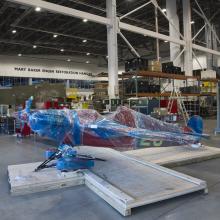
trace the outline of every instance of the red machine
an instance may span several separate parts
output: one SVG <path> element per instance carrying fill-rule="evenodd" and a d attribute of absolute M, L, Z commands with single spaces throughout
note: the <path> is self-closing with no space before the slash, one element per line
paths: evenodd
<path fill-rule="evenodd" d="M 171 109 L 171 113 L 176 114 L 178 113 L 178 107 L 177 100 L 173 100 L 173 104 Z M 160 100 L 160 107 L 163 108 L 167 108 L 168 106 L 169 100 Z"/>

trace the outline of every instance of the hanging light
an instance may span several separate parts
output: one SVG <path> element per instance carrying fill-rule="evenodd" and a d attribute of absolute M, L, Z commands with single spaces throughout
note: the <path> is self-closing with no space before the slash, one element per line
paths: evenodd
<path fill-rule="evenodd" d="M 35 10 L 36 12 L 40 12 L 41 10 L 41 8 L 40 7 L 36 7 Z"/>

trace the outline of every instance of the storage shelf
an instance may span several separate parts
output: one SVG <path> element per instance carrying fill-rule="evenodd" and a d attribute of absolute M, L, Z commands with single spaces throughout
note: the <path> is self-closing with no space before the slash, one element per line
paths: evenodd
<path fill-rule="evenodd" d="M 216 96 L 216 93 L 210 92 L 208 93 L 201 93 L 200 96 Z"/>
<path fill-rule="evenodd" d="M 166 92 L 164 93 L 138 93 L 137 96 L 140 97 L 169 97 L 171 96 L 171 92 Z M 197 96 L 197 97 L 201 95 L 198 93 L 192 93 L 188 94 L 186 93 L 182 93 L 181 95 L 182 97 Z M 132 93 L 134 94 L 126 94 L 126 96 L 130 96 L 131 98 L 131 96 L 135 97 L 136 95 L 136 93 Z"/>
<path fill-rule="evenodd" d="M 200 79 L 200 81 L 207 82 L 216 82 L 216 84 L 219 80 L 220 79 L 216 79 L 212 78 L 214 79 L 208 78 L 210 79 Z"/>
<path fill-rule="evenodd" d="M 188 76 L 177 74 L 172 74 L 160 72 L 144 71 L 138 71 L 140 72 L 135 73 L 137 72 L 126 73 L 122 73 L 122 78 L 130 78 L 137 75 L 138 76 L 142 76 L 158 78 L 172 79 L 185 80 L 190 79 L 194 79 L 199 80 L 199 78 L 197 77 L 192 76 Z"/>

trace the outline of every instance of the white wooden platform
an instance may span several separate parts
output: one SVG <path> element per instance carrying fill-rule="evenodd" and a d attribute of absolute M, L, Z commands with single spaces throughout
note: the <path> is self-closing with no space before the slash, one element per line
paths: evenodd
<path fill-rule="evenodd" d="M 154 163 L 162 166 L 171 167 L 169 168 L 188 164 L 195 163 L 211 159 L 219 158 L 220 156 L 220 148 L 211 147 L 205 146 L 200 147 L 202 148 L 195 149 L 190 146 L 175 146 L 173 147 L 161 147 L 149 148 L 134 150 L 123 152 L 123 154 L 142 161 L 146 161 Z"/>
<path fill-rule="evenodd" d="M 131 214 L 131 209 L 137 207 L 168 199 L 187 194 L 193 192 L 203 190 L 207 191 L 207 187 L 206 182 L 171 170 L 152 163 L 129 157 L 121 153 L 111 149 L 101 148 L 81 147 L 77 150 L 81 153 L 87 153 L 107 160 L 106 162 L 96 161 L 95 167 L 91 170 L 87 170 L 80 172 L 71 172 L 63 174 L 52 168 L 35 173 L 33 170 L 38 164 L 35 163 L 12 166 L 8 167 L 10 187 L 12 195 L 24 194 L 34 192 L 66 187 L 82 184 L 84 184 L 92 190 L 123 215 L 126 216 Z"/>
<path fill-rule="evenodd" d="M 35 168 L 41 163 L 28 163 L 30 164 L 26 164 L 14 165 L 8 166 L 8 172 L 9 180 L 11 188 L 11 194 L 14 195 L 22 195 L 36 192 L 45 191 L 67 187 L 79 185 L 84 184 L 84 174 L 81 172 L 74 172 L 62 173 L 53 168 L 51 168 L 45 169 L 40 172 L 34 172 Z"/>

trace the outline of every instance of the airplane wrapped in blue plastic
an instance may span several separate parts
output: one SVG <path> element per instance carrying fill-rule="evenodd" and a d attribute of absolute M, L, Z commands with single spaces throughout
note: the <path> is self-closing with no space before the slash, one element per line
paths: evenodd
<path fill-rule="evenodd" d="M 137 148 L 140 141 L 150 140 L 157 141 L 167 141 L 171 143 L 171 145 L 177 144 L 188 145 L 193 145 L 198 144 L 203 134 L 203 123 L 201 117 L 197 116 L 193 116 L 189 121 L 187 127 L 183 127 L 173 124 L 163 122 L 146 115 L 137 112 L 122 106 L 117 109 L 117 111 L 106 117 L 102 116 L 96 110 L 71 110 L 67 109 L 61 110 L 40 110 L 30 111 L 32 100 L 31 97 L 26 103 L 26 107 L 20 115 L 20 119 L 28 121 L 29 125 L 33 131 L 37 133 L 41 136 L 47 137 L 56 141 L 58 146 L 63 146 L 63 144 L 68 144 L 68 146 L 77 146 L 81 145 L 98 146 L 116 148 Z"/>

